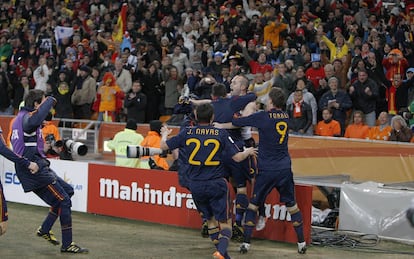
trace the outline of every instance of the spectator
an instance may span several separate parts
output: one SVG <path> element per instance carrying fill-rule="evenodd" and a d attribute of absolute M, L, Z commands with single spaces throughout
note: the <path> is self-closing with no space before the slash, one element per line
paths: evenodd
<path fill-rule="evenodd" d="M 369 134 L 368 137 L 370 140 L 377 140 L 388 141 L 390 137 L 392 129 L 392 128 L 389 123 L 389 116 L 387 112 L 381 112 L 378 117 L 378 125 L 370 128 Z"/>
<path fill-rule="evenodd" d="M 270 80 L 265 81 L 265 77 L 264 77 L 263 73 L 259 72 L 254 75 L 254 79 L 251 83 L 248 89 L 250 91 L 255 93 L 257 97 L 257 101 L 260 105 L 261 107 L 259 108 L 264 108 L 267 102 L 268 96 L 268 94 L 271 90 L 274 79 L 275 78 L 271 78 Z"/>
<path fill-rule="evenodd" d="M 74 86 L 69 84 L 67 81 L 65 71 L 61 70 L 58 77 L 58 81 L 53 84 L 52 89 L 53 96 L 56 98 L 57 102 L 55 106 L 55 117 L 60 118 L 73 118 L 73 111 L 71 99 L 72 95 L 74 91 Z"/>
<path fill-rule="evenodd" d="M 160 118 L 160 106 L 164 106 L 165 88 L 165 84 L 161 84 L 162 80 L 161 74 L 156 65 L 154 61 L 153 63 L 149 64 L 148 69 L 144 70 L 141 81 L 143 94 L 144 93 L 147 97 L 146 118 L 146 122 Z"/>
<path fill-rule="evenodd" d="M 122 59 L 116 59 L 115 64 L 115 69 L 113 73 L 114 76 L 117 84 L 125 94 L 128 93 L 132 86 L 132 78 L 131 74 L 129 70 L 123 68 L 123 64 Z M 115 83 L 115 82 L 111 82 L 114 83 Z"/>
<path fill-rule="evenodd" d="M 287 24 L 281 22 L 281 17 L 282 16 L 278 15 L 275 17 L 264 27 L 263 32 L 263 44 L 265 44 L 269 40 L 272 44 L 274 50 L 277 50 L 283 41 L 283 37 L 281 35 L 283 31 L 287 30 L 288 26 Z"/>
<path fill-rule="evenodd" d="M 332 64 L 334 68 L 334 75 L 339 81 L 339 87 L 342 89 L 346 89 L 346 87 L 348 84 L 347 76 L 347 72 L 349 68 L 351 61 L 351 56 L 349 53 L 347 56 L 342 59 L 346 59 L 345 60 L 345 62 L 341 59 L 335 59 Z"/>
<path fill-rule="evenodd" d="M 171 115 L 175 106 L 178 102 L 178 98 L 179 98 L 182 87 L 183 87 L 180 76 L 176 67 L 174 66 L 163 66 L 163 71 L 162 78 L 164 79 L 165 91 L 165 102 L 164 100 L 165 115 Z"/>
<path fill-rule="evenodd" d="M 319 101 L 318 106 L 320 110 L 327 108 L 331 110 L 333 114 L 332 118 L 340 123 L 341 129 L 341 136 L 343 136 L 345 131 L 347 118 L 347 113 L 352 107 L 352 102 L 350 96 L 345 91 L 340 89 L 339 84 L 339 80 L 335 77 L 331 77 L 328 81 L 329 88 L 330 90 L 323 95 Z"/>
<path fill-rule="evenodd" d="M 91 119 L 91 113 L 92 103 L 94 102 L 96 95 L 96 81 L 90 75 L 90 67 L 84 66 L 79 69 L 78 75 L 76 79 L 74 90 L 71 99 L 73 105 L 74 117 L 76 119 Z"/>
<path fill-rule="evenodd" d="M 363 112 L 368 126 L 375 126 L 376 122 L 376 101 L 379 95 L 378 85 L 372 79 L 368 78 L 368 74 L 366 70 L 362 70 L 358 72 L 358 80 L 354 84 L 349 87 L 349 93 L 351 97 L 353 104 L 353 109 L 359 110 Z"/>
<path fill-rule="evenodd" d="M 255 74 L 259 72 L 265 73 L 265 72 L 269 71 L 269 72 L 273 71 L 273 67 L 269 64 L 267 62 L 267 58 L 265 53 L 260 51 L 257 55 L 257 61 L 250 55 L 247 48 L 246 47 L 246 42 L 243 41 L 241 44 L 243 56 L 245 60 L 248 64 L 250 69 L 250 73 Z"/>
<path fill-rule="evenodd" d="M 122 108 L 122 102 L 124 98 L 124 93 L 120 87 L 116 83 L 114 75 L 109 72 L 105 72 L 103 79 L 103 83 L 97 90 L 97 95 L 94 104 L 93 110 L 98 112 L 98 121 L 103 121 L 112 122 L 119 121 L 118 118 L 119 113 Z"/>
<path fill-rule="evenodd" d="M 282 89 L 285 95 L 286 99 L 295 89 L 294 81 L 292 77 L 288 74 L 286 73 L 287 69 L 285 64 L 281 62 L 278 66 L 278 73 L 274 78 L 273 87 L 278 87 Z"/>
<path fill-rule="evenodd" d="M 287 106 L 286 110 L 289 115 L 289 133 L 296 135 L 311 135 L 307 132 L 312 123 L 312 109 L 310 105 L 304 101 L 303 96 L 303 91 L 298 89 L 294 91 L 293 102 Z"/>
<path fill-rule="evenodd" d="M 135 119 L 137 123 L 143 123 L 147 120 L 145 120 L 145 116 L 147 104 L 147 96 L 143 93 L 141 92 L 142 88 L 141 84 L 138 80 L 132 83 L 132 88 L 127 94 L 124 102 L 124 106 L 127 110 L 127 119 Z"/>
<path fill-rule="evenodd" d="M 392 128 L 391 133 L 389 139 L 390 141 L 409 142 L 410 142 L 413 137 L 413 133 L 411 129 L 407 126 L 407 124 L 403 117 L 399 115 L 395 115 L 391 120 L 391 126 Z"/>
<path fill-rule="evenodd" d="M 214 53 L 213 57 L 213 61 L 210 62 L 208 66 L 209 71 L 210 71 L 214 78 L 217 78 L 221 73 L 222 69 L 224 66 L 223 62 L 224 54 L 221 52 L 218 51 Z"/>
<path fill-rule="evenodd" d="M 344 137 L 346 138 L 365 139 L 368 137 L 369 131 L 369 126 L 367 126 L 364 122 L 364 113 L 361 111 L 355 110 L 357 111 L 354 111 L 352 119 L 352 123 L 347 126 Z"/>
<path fill-rule="evenodd" d="M 326 107 L 322 109 L 322 116 L 323 120 L 319 121 L 316 127 L 315 128 L 315 135 L 324 136 L 334 137 L 338 137 L 342 136 L 341 126 L 339 122 L 333 119 L 333 113 L 331 109 L 327 107 Z"/>
<path fill-rule="evenodd" d="M 321 66 L 321 62 L 320 55 L 318 54 L 312 54 L 311 57 L 311 67 L 307 69 L 305 73 L 307 80 L 309 80 L 312 84 L 313 88 L 310 92 L 314 93 L 318 92 L 320 85 L 320 80 L 324 79 L 326 77 L 324 68 Z"/>
<path fill-rule="evenodd" d="M 120 166 L 136 168 L 140 168 L 140 159 L 136 158 L 127 158 L 126 150 L 128 145 L 139 145 L 142 141 L 144 139 L 142 135 L 136 132 L 137 126 L 137 122 L 133 119 L 129 119 L 127 122 L 124 130 L 115 134 L 114 138 L 108 142 L 108 148 L 115 151 L 115 165 Z"/>
<path fill-rule="evenodd" d="M 306 87 L 306 83 L 305 79 L 301 78 L 303 79 L 298 79 L 296 82 L 296 90 L 301 90 L 303 94 L 303 100 L 311 107 L 312 111 L 312 127 L 309 127 L 308 132 L 311 136 L 313 133 L 313 127 L 315 127 L 317 123 L 318 104 L 317 103 L 315 98 L 312 93 L 309 92 Z M 288 105 L 292 103 L 293 101 L 295 92 L 288 97 L 286 104 Z"/>
<path fill-rule="evenodd" d="M 366 69 L 367 67 L 368 76 L 377 83 L 379 90 L 379 94 L 376 105 L 376 114 L 378 114 L 383 111 L 387 111 L 387 107 L 386 92 L 389 82 L 386 78 L 384 72 L 384 70 L 380 63 L 377 59 L 377 55 L 373 52 L 369 52 L 367 56 Z"/>
<path fill-rule="evenodd" d="M 324 35 L 322 36 L 322 40 L 325 42 L 328 47 L 330 51 L 330 62 L 332 62 L 336 59 L 341 59 L 347 55 L 349 50 L 349 48 L 347 42 L 345 42 L 345 38 L 342 34 L 338 34 L 336 38 L 335 39 L 335 43 L 333 42 Z M 352 43 L 354 37 L 352 33 L 348 40 L 349 43 Z M 335 31 L 342 33 L 342 29 L 336 26 Z"/>
<path fill-rule="evenodd" d="M 188 57 L 185 53 L 182 52 L 182 47 L 178 45 L 176 45 L 173 50 L 173 53 L 169 54 L 169 55 L 172 60 L 172 65 L 173 65 L 177 68 L 178 74 L 182 75 L 184 71 L 184 69 L 190 67 L 190 65 Z"/>
<path fill-rule="evenodd" d="M 396 115 L 403 108 L 407 107 L 408 105 L 407 100 L 408 102 L 408 93 L 410 85 L 402 81 L 402 75 L 398 74 L 394 74 L 393 76 L 393 80 L 391 81 L 389 85 L 390 85 L 387 89 L 386 94 L 388 105 L 388 113 L 391 115 Z"/>
<path fill-rule="evenodd" d="M 382 60 L 382 64 L 384 68 L 386 71 L 386 77 L 389 81 L 393 81 L 394 74 L 399 74 L 404 75 L 407 68 L 408 68 L 408 64 L 407 60 L 399 49 L 392 49 L 386 57 Z"/>
<path fill-rule="evenodd" d="M 46 84 L 49 78 L 49 69 L 46 63 L 46 59 L 45 57 L 41 57 L 39 60 L 39 64 L 37 68 L 34 70 L 33 75 L 35 83 L 36 83 L 35 88 L 41 90 L 45 92 L 47 91 L 47 86 Z"/>

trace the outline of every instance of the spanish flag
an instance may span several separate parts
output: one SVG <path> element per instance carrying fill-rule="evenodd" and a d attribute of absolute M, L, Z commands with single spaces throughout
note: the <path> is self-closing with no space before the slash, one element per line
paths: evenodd
<path fill-rule="evenodd" d="M 117 31 L 114 31 L 112 37 L 115 42 L 122 42 L 124 31 L 125 33 L 126 27 L 127 11 L 127 7 L 128 7 L 127 3 L 123 3 L 121 10 L 118 17 L 117 26 Z"/>

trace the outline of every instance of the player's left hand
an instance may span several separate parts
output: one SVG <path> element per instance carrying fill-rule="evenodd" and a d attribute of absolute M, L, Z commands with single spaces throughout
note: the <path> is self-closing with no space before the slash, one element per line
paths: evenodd
<path fill-rule="evenodd" d="M 245 148 L 245 153 L 246 151 L 249 155 L 253 156 L 257 156 L 258 152 L 258 148 L 256 147 L 248 147 L 250 148 Z"/>
<path fill-rule="evenodd" d="M 30 162 L 30 164 L 28 168 L 32 174 L 34 174 L 38 172 L 39 168 L 37 164 L 33 162 Z"/>
<path fill-rule="evenodd" d="M 172 130 L 173 129 L 169 129 L 167 126 L 163 126 L 160 131 L 161 135 L 166 137 L 171 134 Z"/>

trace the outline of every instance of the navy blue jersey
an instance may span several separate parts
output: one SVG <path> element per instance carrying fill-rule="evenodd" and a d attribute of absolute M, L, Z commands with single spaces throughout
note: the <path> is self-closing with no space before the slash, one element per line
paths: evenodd
<path fill-rule="evenodd" d="M 214 108 L 214 121 L 220 123 L 224 123 L 231 122 L 233 117 L 234 113 L 239 112 L 244 109 L 245 106 L 256 99 L 256 95 L 252 93 L 242 96 L 235 96 L 228 98 L 220 98 L 216 99 L 211 102 Z M 243 141 L 241 133 L 241 129 L 231 129 L 227 130 L 234 141 L 239 142 Z"/>
<path fill-rule="evenodd" d="M 288 149 L 288 122 L 289 118 L 287 113 L 283 111 L 274 109 L 270 111 L 261 111 L 246 117 L 236 118 L 233 119 L 233 125 L 238 126 L 252 126 L 258 129 L 259 136 L 258 169 L 261 170 L 279 170 L 286 169 L 291 167 L 291 161 Z M 278 168 L 274 168 L 276 164 Z"/>
<path fill-rule="evenodd" d="M 188 177 L 190 181 L 202 181 L 220 178 L 224 176 L 223 152 L 231 156 L 235 155 L 238 151 L 228 134 L 225 130 L 215 128 L 210 125 L 199 125 L 201 126 L 188 127 L 177 135 L 167 141 L 167 144 L 170 149 L 180 148 L 187 155 L 185 163 L 188 163 Z"/>

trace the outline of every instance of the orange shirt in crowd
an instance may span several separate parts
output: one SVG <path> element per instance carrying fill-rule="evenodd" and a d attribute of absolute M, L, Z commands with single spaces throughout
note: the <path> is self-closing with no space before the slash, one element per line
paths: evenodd
<path fill-rule="evenodd" d="M 391 134 L 392 127 L 388 125 L 382 129 L 378 126 L 373 127 L 369 130 L 369 134 L 368 138 L 371 140 L 379 140 L 388 141 Z"/>
<path fill-rule="evenodd" d="M 161 136 L 155 131 L 149 131 L 147 135 L 141 143 L 140 145 L 144 147 L 147 147 L 160 148 Z M 165 158 L 163 158 L 158 155 L 155 155 L 152 157 L 157 166 L 161 167 L 165 170 L 169 170 L 169 166 L 168 163 Z M 150 157 L 142 157 L 141 160 L 145 160 L 149 158 Z"/>
<path fill-rule="evenodd" d="M 354 124 L 350 124 L 346 129 L 344 137 L 349 138 L 364 139 L 368 138 L 370 127 L 364 124 L 358 124 L 360 125 Z"/>
<path fill-rule="evenodd" d="M 323 120 L 319 122 L 318 123 L 315 130 L 315 135 L 324 136 L 329 136 L 331 137 L 336 136 L 340 136 L 341 134 L 341 128 L 339 122 L 335 120 L 332 120 L 328 123 L 327 123 Z"/>

